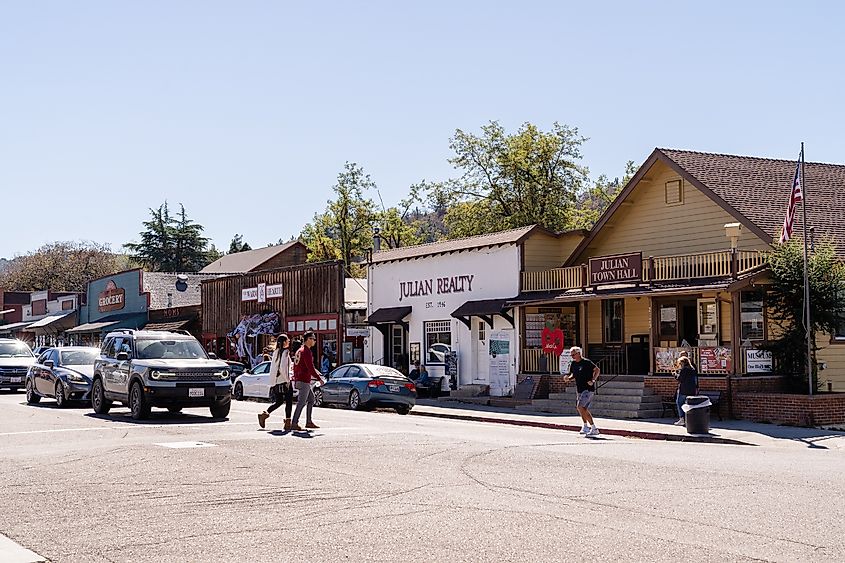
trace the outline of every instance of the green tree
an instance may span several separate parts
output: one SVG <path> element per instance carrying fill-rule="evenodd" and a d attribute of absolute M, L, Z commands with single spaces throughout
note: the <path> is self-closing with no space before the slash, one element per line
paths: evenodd
<path fill-rule="evenodd" d="M 0 276 L 0 287 L 10 290 L 27 291 L 45 290 L 85 292 L 88 280 L 131 268 L 130 259 L 124 255 L 114 254 L 108 245 L 82 241 L 65 241 L 46 244 L 34 251 L 9 261 Z"/>
<path fill-rule="evenodd" d="M 233 238 L 230 244 L 228 252 L 229 254 L 247 251 L 252 250 L 251 246 L 247 243 L 243 241 L 242 235 L 236 233 Z"/>
<path fill-rule="evenodd" d="M 797 391 L 807 390 L 807 350 L 804 313 L 803 241 L 794 238 L 787 243 L 775 245 L 766 258 L 772 273 L 772 280 L 766 299 L 768 313 L 778 330 L 780 337 L 768 346 L 772 352 L 780 372 L 789 376 Z M 808 276 L 809 280 L 811 328 L 812 334 L 819 332 L 832 333 L 840 322 L 845 311 L 845 264 L 837 260 L 834 245 L 826 241 L 818 245 L 808 258 Z M 817 370 L 813 369 L 814 387 L 818 387 Z M 812 341 L 813 360 L 817 349 L 815 337 Z"/>
<path fill-rule="evenodd" d="M 576 198 L 587 180 L 587 169 L 580 164 L 581 155 L 580 148 L 585 140 L 576 129 L 555 122 L 550 132 L 543 132 L 531 123 L 524 123 L 515 134 L 508 134 L 498 122 L 491 121 L 476 135 L 458 129 L 450 141 L 450 147 L 456 155 L 449 160 L 462 174 L 459 179 L 441 184 L 437 188 L 439 198 L 450 200 L 450 204 L 463 201 L 475 205 L 463 208 L 482 212 L 471 226 L 472 216 L 462 212 L 450 214 L 458 223 L 451 222 L 447 213 L 448 237 L 467 232 L 483 233 L 537 223 L 555 231 L 567 230 L 574 225 Z"/>
<path fill-rule="evenodd" d="M 577 201 L 577 211 L 574 215 L 572 228 L 591 229 L 606 210 L 636 173 L 638 168 L 633 161 L 627 161 L 624 175 L 611 180 L 605 175 L 600 175 L 589 188 L 578 194 Z"/>
<path fill-rule="evenodd" d="M 360 166 L 354 163 L 346 162 L 343 171 L 338 174 L 337 183 L 333 186 L 334 198 L 328 201 L 324 212 L 316 214 L 311 222 L 304 227 L 300 237 L 310 250 L 309 261 L 341 260 L 347 269 L 360 276 L 360 266 L 352 266 L 362 261 L 373 245 L 373 224 L 378 216 L 376 204 L 365 195 L 368 191 L 376 189 L 376 185 Z"/>
<path fill-rule="evenodd" d="M 380 234 L 383 248 L 395 248 L 416 245 L 426 242 L 430 242 L 427 230 L 427 226 L 417 206 L 422 202 L 421 195 L 425 189 L 424 184 L 411 185 L 408 197 L 400 201 L 396 207 L 386 207 L 379 191 L 377 191 L 381 207 L 381 211 L 377 213 L 375 220 L 380 228 Z"/>
<path fill-rule="evenodd" d="M 196 272 L 210 262 L 212 257 L 208 248 L 209 239 L 202 236 L 203 226 L 189 219 L 183 205 L 180 204 L 180 211 L 176 218 L 171 215 L 166 201 L 157 209 L 150 209 L 151 218 L 143 223 L 144 229 L 140 234 L 140 243 L 130 242 L 123 246 L 131 252 L 131 258 L 143 266 L 153 271 L 168 272 Z"/>

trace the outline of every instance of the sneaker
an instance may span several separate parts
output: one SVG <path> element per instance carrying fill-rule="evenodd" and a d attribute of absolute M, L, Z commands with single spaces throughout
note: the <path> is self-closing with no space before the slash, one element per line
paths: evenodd
<path fill-rule="evenodd" d="M 266 412 L 263 412 L 258 414 L 258 420 L 259 424 L 262 429 L 265 428 L 265 424 L 270 415 Z"/>
<path fill-rule="evenodd" d="M 305 424 L 306 429 L 319 429 L 320 427 L 312 422 L 309 422 Z"/>
<path fill-rule="evenodd" d="M 673 423 L 673 424 L 677 426 L 685 426 L 685 420 L 682 418 Z"/>
<path fill-rule="evenodd" d="M 587 435 L 589 433 L 590 429 L 590 427 L 586 424 L 584 424 L 579 432 L 579 434 Z"/>
<path fill-rule="evenodd" d="M 601 434 L 600 433 L 599 429 L 595 426 L 593 426 L 586 435 L 591 437 L 595 436 L 599 436 Z"/>

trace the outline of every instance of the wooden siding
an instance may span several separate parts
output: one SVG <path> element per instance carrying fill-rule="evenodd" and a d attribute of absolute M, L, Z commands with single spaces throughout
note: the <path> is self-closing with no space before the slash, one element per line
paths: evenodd
<path fill-rule="evenodd" d="M 263 264 L 260 265 L 257 271 L 261 271 L 285 267 L 305 264 L 307 261 L 307 249 L 300 245 L 295 245 L 272 258 Z"/>
<path fill-rule="evenodd" d="M 584 347 L 586 351 L 586 344 L 590 343 L 595 344 L 602 343 L 603 339 L 602 309 L 602 305 L 600 300 L 587 301 L 588 331 L 588 343 L 585 343 Z"/>
<path fill-rule="evenodd" d="M 650 321 L 649 323 L 650 312 L 649 299 L 644 297 L 639 299 L 633 298 L 626 298 L 624 304 L 624 320 L 625 342 L 630 344 L 632 335 L 650 335 Z"/>
<path fill-rule="evenodd" d="M 730 301 L 730 294 L 724 293 L 719 295 L 719 321 L 720 325 L 719 332 L 719 336 L 720 344 L 728 346 L 731 346 L 732 330 L 732 322 L 731 311 L 732 307 Z"/>
<path fill-rule="evenodd" d="M 522 250 L 524 257 L 524 271 L 539 271 L 559 267 L 566 261 L 577 246 L 584 239 L 581 233 L 567 233 L 557 237 L 541 232 L 537 232 L 524 241 Z"/>
<path fill-rule="evenodd" d="M 819 380 L 823 391 L 827 391 L 827 382 L 832 381 L 832 391 L 845 392 L 845 342 L 831 342 L 830 334 L 818 333 L 816 339 L 816 343 L 819 349 L 817 351 L 817 361 L 826 363 L 826 369 L 819 372 Z"/>
<path fill-rule="evenodd" d="M 727 250 L 731 244 L 725 235 L 724 224 L 736 222 L 735 218 L 688 182 L 683 181 L 683 203 L 679 205 L 666 205 L 664 187 L 667 181 L 681 179 L 678 175 L 663 163 L 657 162 L 646 175 L 649 181 L 641 181 L 597 235 L 588 248 L 579 258 L 579 262 L 584 261 L 590 256 L 599 256 L 641 251 L 644 257 L 695 253 Z M 743 230 L 737 246 L 742 250 L 766 250 L 768 245 L 747 229 Z"/>
<path fill-rule="evenodd" d="M 210 280 L 202 283 L 203 332 L 221 335 L 228 333 L 239 323 L 242 315 L 249 315 L 271 310 L 279 313 L 283 318 L 306 315 L 329 314 L 343 314 L 344 276 L 342 264 L 338 262 L 324 262 L 249 273 Z M 256 301 L 241 301 L 241 289 L 257 287 L 258 283 L 283 284 L 283 297 L 260 304 Z"/>

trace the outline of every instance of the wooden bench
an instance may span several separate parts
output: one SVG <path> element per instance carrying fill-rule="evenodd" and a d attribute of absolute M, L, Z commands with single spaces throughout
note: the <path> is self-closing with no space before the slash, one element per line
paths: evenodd
<path fill-rule="evenodd" d="M 722 397 L 722 391 L 701 391 L 698 396 L 707 396 L 711 403 L 711 411 L 716 413 L 720 421 L 724 420 L 719 409 Z M 674 400 L 662 400 L 662 412 L 661 417 L 665 418 L 667 410 L 674 413 L 680 418 L 681 414 L 677 412 L 677 408 L 676 401 Z"/>

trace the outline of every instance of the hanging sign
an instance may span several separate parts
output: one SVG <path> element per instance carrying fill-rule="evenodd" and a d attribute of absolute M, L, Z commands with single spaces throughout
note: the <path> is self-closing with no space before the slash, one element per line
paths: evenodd
<path fill-rule="evenodd" d="M 125 290 L 122 288 L 118 288 L 113 280 L 110 280 L 106 285 L 105 290 L 98 295 L 98 312 L 105 312 L 123 309 L 125 305 Z"/>
<path fill-rule="evenodd" d="M 563 352 L 564 346 L 564 336 L 563 332 L 560 328 L 552 329 L 545 327 L 541 333 L 541 340 L 543 353 L 559 355 Z"/>
<path fill-rule="evenodd" d="M 619 283 L 623 282 L 642 281 L 642 252 L 619 255 L 590 258 L 589 262 L 590 284 L 594 286 Z"/>
<path fill-rule="evenodd" d="M 255 287 L 242 289 L 241 301 L 256 301 L 259 303 L 265 303 L 267 299 L 279 298 L 283 297 L 283 284 L 269 285 L 262 283 Z"/>

